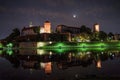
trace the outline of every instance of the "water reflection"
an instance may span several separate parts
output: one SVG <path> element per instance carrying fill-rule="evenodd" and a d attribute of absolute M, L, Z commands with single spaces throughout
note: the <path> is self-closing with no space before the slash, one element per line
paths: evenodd
<path fill-rule="evenodd" d="M 77 51 L 75 50 L 64 52 L 59 51 L 58 53 L 53 50 L 49 50 L 35 49 L 21 49 L 17 50 L 10 50 L 6 51 L 6 50 L 1 52 L 0 55 L 0 56 L 4 58 L 10 62 L 14 68 L 20 68 L 32 70 L 40 70 L 42 73 L 42 71 L 47 75 L 54 74 L 56 69 L 58 70 L 56 71 L 60 70 L 64 70 L 63 71 L 71 69 L 72 72 L 72 68 L 79 67 L 86 68 L 89 68 L 86 71 L 88 70 L 91 65 L 93 65 L 97 68 L 96 69 L 102 70 L 104 68 L 103 66 L 103 62 L 110 60 L 114 60 L 115 58 L 119 58 L 120 54 L 120 51 L 118 50 L 114 50 L 110 51 L 110 50 L 100 52 L 98 51 Z M 74 74 L 75 77 L 77 77 L 80 75 L 78 74 Z M 75 71 L 79 70 L 80 69 L 76 69 Z M 65 74 L 68 74 L 66 71 Z M 94 73 L 95 75 L 98 73 Z M 108 67 L 108 68 L 112 69 L 109 67 Z M 120 74 L 120 73 L 118 74 L 119 76 Z M 114 65 L 117 66 L 119 65 Z M 86 73 L 87 75 L 87 72 Z"/>
<path fill-rule="evenodd" d="M 55 53 L 51 51 L 43 50 L 39 49 L 35 50 L 37 49 L 19 49 L 21 50 L 12 51 L 14 50 L 4 52 L 4 54 L 0 55 L 10 61 L 16 68 L 22 66 L 24 68 L 28 68 L 32 69 L 30 68 L 37 69 L 44 69 L 45 73 L 51 73 L 52 71 L 53 66 L 52 66 L 54 62 L 56 64 L 59 69 L 66 69 L 70 67 L 77 66 L 87 67 L 92 64 L 95 64 L 96 68 L 102 68 L 102 61 L 105 61 L 109 59 L 114 59 L 115 57 L 119 57 L 120 53 L 119 51 L 110 51 L 98 52 L 94 51 L 90 52 L 76 52 L 78 51 L 74 52 L 74 51 L 63 53 Z M 11 52 L 13 52 L 12 56 L 11 53 Z"/>

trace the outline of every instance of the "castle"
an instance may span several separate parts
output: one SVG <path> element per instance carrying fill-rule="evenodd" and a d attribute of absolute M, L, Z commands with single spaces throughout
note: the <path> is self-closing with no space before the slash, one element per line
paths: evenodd
<path fill-rule="evenodd" d="M 44 33 L 51 33 L 51 23 L 49 21 L 45 21 L 44 26 L 33 26 L 31 23 L 28 27 L 24 27 L 21 32 L 22 37 L 24 35 L 34 35 Z"/>

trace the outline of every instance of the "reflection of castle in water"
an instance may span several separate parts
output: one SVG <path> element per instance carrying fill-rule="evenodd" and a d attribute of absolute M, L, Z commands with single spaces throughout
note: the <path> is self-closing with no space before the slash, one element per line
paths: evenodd
<path fill-rule="evenodd" d="M 58 69 L 63 70 L 61 69 L 66 69 L 70 67 L 78 66 L 87 67 L 93 64 L 97 67 L 95 68 L 102 68 L 102 62 L 109 59 L 115 59 L 113 58 L 119 56 L 119 52 L 115 51 L 116 52 L 108 52 L 110 51 L 104 52 L 72 52 L 57 54 L 59 53 L 54 53 L 50 51 L 48 52 L 35 55 L 21 54 L 20 52 L 24 52 L 23 51 L 19 51 L 19 54 L 10 56 L 5 55 L 4 57 L 10 61 L 13 65 L 13 66 L 17 68 L 18 67 L 23 67 L 25 69 L 31 69 L 44 70 L 45 73 L 48 74 L 52 73 L 53 70 L 56 65 Z M 43 52 L 45 52 L 44 50 Z"/>

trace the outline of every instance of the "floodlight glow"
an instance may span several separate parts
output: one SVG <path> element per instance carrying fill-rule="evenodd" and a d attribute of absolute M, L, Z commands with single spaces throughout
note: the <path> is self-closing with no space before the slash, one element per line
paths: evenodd
<path fill-rule="evenodd" d="M 97 63 L 96 67 L 99 68 L 101 68 L 101 60 L 98 60 Z"/>
<path fill-rule="evenodd" d="M 11 43 L 9 43 L 5 46 L 12 48 L 13 46 L 13 44 Z"/>
<path fill-rule="evenodd" d="M 78 43 L 77 47 L 79 47 L 84 48 L 88 46 L 86 43 Z"/>
<path fill-rule="evenodd" d="M 88 51 L 88 48 L 79 48 L 80 51 L 84 52 Z"/>
<path fill-rule="evenodd" d="M 120 41 L 116 46 L 120 47 Z"/>
<path fill-rule="evenodd" d="M 45 67 L 45 63 L 41 62 L 40 65 L 43 70 Z"/>
<path fill-rule="evenodd" d="M 37 49 L 37 54 L 40 55 L 44 55 L 45 54 L 45 50 L 41 49 Z"/>
<path fill-rule="evenodd" d="M 54 50 L 58 53 L 64 53 L 65 51 L 65 49 L 56 49 Z"/>
<path fill-rule="evenodd" d="M 54 46 L 61 49 L 63 47 L 68 47 L 63 43 L 58 43 Z"/>
<path fill-rule="evenodd" d="M 45 33 L 45 31 L 43 27 L 40 28 L 40 33 Z"/>
<path fill-rule="evenodd" d="M 0 50 L 0 56 L 3 52 L 3 50 Z"/>
<path fill-rule="evenodd" d="M 3 46 L 1 42 L 0 44 L 0 48 L 3 48 Z"/>
<path fill-rule="evenodd" d="M 102 51 L 106 50 L 111 49 L 115 46 L 116 46 L 116 49 L 120 49 L 118 48 L 120 45 L 120 43 L 118 42 L 111 43 L 105 42 L 87 42 L 73 43 L 67 43 L 63 42 L 65 43 L 61 42 L 53 43 L 49 42 L 47 43 L 43 42 L 39 42 L 38 45 L 39 47 L 43 47 L 43 49 L 55 51 L 58 53 L 63 53 L 70 50 L 75 50 L 84 52 L 89 51 Z M 46 45 L 49 44 L 48 46 Z"/>
<path fill-rule="evenodd" d="M 5 52 L 9 55 L 12 55 L 13 53 L 13 51 L 12 50 L 8 50 Z"/>
<path fill-rule="evenodd" d="M 43 47 L 47 44 L 44 42 L 37 42 L 37 48 L 42 47 Z"/>
<path fill-rule="evenodd" d="M 99 47 L 106 47 L 108 46 L 104 43 L 96 43 L 95 45 Z"/>
<path fill-rule="evenodd" d="M 52 41 L 50 41 L 49 44 L 52 44 Z"/>
<path fill-rule="evenodd" d="M 53 54 L 50 50 L 49 54 L 52 55 Z"/>
<path fill-rule="evenodd" d="M 99 24 L 96 24 L 95 27 L 95 31 L 98 32 L 99 32 Z"/>

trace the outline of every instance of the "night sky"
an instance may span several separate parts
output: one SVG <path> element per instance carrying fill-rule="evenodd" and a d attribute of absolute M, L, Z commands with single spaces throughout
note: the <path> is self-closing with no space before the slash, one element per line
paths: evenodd
<path fill-rule="evenodd" d="M 4 38 L 9 35 L 12 31 L 12 29 L 17 28 L 21 29 L 25 26 L 28 26 L 31 21 L 33 24 L 34 25 L 39 25 L 43 26 L 44 21 L 48 20 L 49 21 L 51 22 L 53 30 L 54 29 L 55 29 L 57 25 L 62 24 L 70 26 L 74 26 L 79 27 L 82 25 L 85 25 L 91 29 L 94 23 L 99 23 L 100 25 L 100 30 L 107 32 L 120 33 L 119 31 L 120 29 L 120 0 L 0 0 L 0 39 L 3 38 Z"/>

